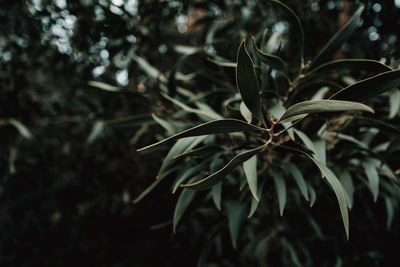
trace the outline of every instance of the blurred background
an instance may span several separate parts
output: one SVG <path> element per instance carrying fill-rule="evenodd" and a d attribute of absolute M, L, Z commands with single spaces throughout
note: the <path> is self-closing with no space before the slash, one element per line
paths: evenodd
<path fill-rule="evenodd" d="M 160 98 L 160 83 L 175 67 L 185 50 L 201 46 L 211 54 L 216 52 L 233 62 L 241 37 L 235 33 L 244 30 L 251 34 L 266 26 L 273 32 L 287 32 L 287 22 L 281 20 L 272 25 L 253 0 L 198 1 L 104 0 L 30 0 L 24 1 L 0 0 L 0 253 L 0 266 L 195 266 L 205 241 L 204 233 L 211 228 L 213 218 L 207 218 L 196 213 L 190 215 L 194 220 L 183 224 L 175 235 L 170 224 L 177 196 L 170 194 L 169 185 L 159 186 L 138 204 L 131 203 L 154 179 L 167 149 L 158 153 L 137 153 L 136 149 L 155 140 L 157 136 L 165 136 L 165 130 L 153 121 L 150 113 L 164 114 L 164 119 L 175 112 Z M 377 1 L 289 0 L 284 2 L 298 14 L 304 26 L 306 39 L 306 58 L 313 56 L 348 18 L 361 3 L 366 6 L 361 27 L 337 54 L 336 58 L 346 57 L 375 59 L 387 64 L 400 57 L 400 0 Z M 366 209 L 361 206 L 353 211 L 351 221 L 353 225 L 353 240 L 346 242 L 329 237 L 319 243 L 315 243 L 316 261 L 333 258 L 325 266 L 335 266 L 337 254 L 352 258 L 354 266 L 389 266 L 398 255 L 400 234 L 397 214 L 391 231 L 387 231 L 383 203 L 370 203 L 372 214 L 365 214 Z M 217 266 L 242 266 L 232 248 L 228 248 Z M 209 32 L 215 31 L 217 23 L 222 45 L 215 47 L 207 43 Z M 323 210 L 315 207 L 313 213 L 327 233 L 335 234 L 323 219 Z M 198 81 L 197 88 L 209 86 L 210 81 Z M 236 26 L 224 32 L 220 29 L 232 23 Z M 207 63 L 197 61 L 199 68 Z M 289 212 L 285 220 L 291 220 Z"/>

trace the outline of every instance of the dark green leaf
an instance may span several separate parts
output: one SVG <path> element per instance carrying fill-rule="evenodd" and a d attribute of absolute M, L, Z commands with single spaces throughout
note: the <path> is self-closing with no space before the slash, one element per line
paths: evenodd
<path fill-rule="evenodd" d="M 282 116 L 278 121 L 279 122 L 292 121 L 301 118 L 301 114 L 302 115 L 321 113 L 327 112 L 350 111 L 364 111 L 375 112 L 371 108 L 363 104 L 355 102 L 348 101 L 332 100 L 309 100 L 311 101 L 306 101 L 298 103 L 290 107 Z"/>
<path fill-rule="evenodd" d="M 246 50 L 245 43 L 245 38 L 240 45 L 237 56 L 236 81 L 238 89 L 244 102 L 248 109 L 252 112 L 253 116 L 260 120 L 260 121 L 264 122 L 264 118 L 262 113 L 261 106 L 260 88 L 254 68 L 252 60 L 250 56 Z"/>
<path fill-rule="evenodd" d="M 338 200 L 339 206 L 341 213 L 344 226 L 347 238 L 348 240 L 349 236 L 349 219 L 346 198 L 346 194 L 340 182 L 333 172 L 320 162 L 312 158 L 311 156 L 307 155 L 317 166 L 321 172 L 324 177 L 326 177 L 327 180 L 332 187 L 333 190 Z"/>
<path fill-rule="evenodd" d="M 258 181 L 257 172 L 257 155 L 254 155 L 254 156 L 247 160 L 243 162 L 243 167 L 246 178 L 251 192 L 254 198 L 258 201 L 259 201 L 259 199 L 257 193 L 257 179 Z"/>
<path fill-rule="evenodd" d="M 395 87 L 400 86 L 400 70 L 395 70 L 382 73 L 355 83 L 341 90 L 329 98 L 332 99 L 336 99 L 354 101 L 364 101 L 381 94 Z"/>
<path fill-rule="evenodd" d="M 222 120 L 217 120 L 205 123 L 194 127 L 169 137 L 163 140 L 148 146 L 139 149 L 136 151 L 141 151 L 164 143 L 170 141 L 182 138 L 195 136 L 199 136 L 213 134 L 223 133 L 242 132 L 242 131 L 246 132 L 250 132 L 265 131 L 264 129 L 247 123 L 240 120 L 232 119 L 220 119 Z"/>
<path fill-rule="evenodd" d="M 230 233 L 232 244 L 235 249 L 237 248 L 237 240 L 239 232 L 241 225 L 245 219 L 245 214 L 246 206 L 242 203 L 234 201 L 228 203 L 227 208 L 228 218 L 228 222 Z"/>
<path fill-rule="evenodd" d="M 340 181 L 343 186 L 343 187 L 349 198 L 349 205 L 348 205 L 350 209 L 352 208 L 354 201 L 354 186 L 350 173 L 347 171 L 342 171 L 342 172 L 339 178 L 340 178 Z"/>
<path fill-rule="evenodd" d="M 29 140 L 32 140 L 33 138 L 33 136 L 27 127 L 22 123 L 14 119 L 10 119 L 9 118 L 8 123 L 14 126 L 20 134 L 20 135 Z"/>
<path fill-rule="evenodd" d="M 388 66 L 380 62 L 375 60 L 363 59 L 341 59 L 339 60 L 335 60 L 321 65 L 313 70 L 306 75 L 308 75 L 336 70 L 355 70 L 359 71 L 360 70 L 373 72 L 377 73 L 389 71 L 393 69 Z"/>
<path fill-rule="evenodd" d="M 250 211 L 248 217 L 249 218 L 251 218 L 257 209 L 257 208 L 261 200 L 262 194 L 262 190 L 265 183 L 265 179 L 263 179 L 259 185 L 258 187 L 257 194 L 258 198 L 260 201 L 258 201 L 254 198 L 251 199 L 251 204 Z"/>
<path fill-rule="evenodd" d="M 220 212 L 221 210 L 221 206 L 222 186 L 222 181 L 220 181 L 211 188 L 211 193 L 212 199 L 215 205 Z M 218 171 L 216 170 L 220 169 L 223 164 L 223 160 L 219 158 L 215 158 L 211 164 L 210 167 L 210 171 L 213 172 Z"/>
<path fill-rule="evenodd" d="M 308 186 L 308 190 L 310 198 L 310 207 L 311 207 L 315 204 L 316 198 L 316 194 L 314 189 L 309 185 Z"/>
<path fill-rule="evenodd" d="M 394 215 L 394 211 L 393 202 L 394 202 L 390 197 L 386 196 L 385 198 L 385 202 L 387 217 L 386 226 L 387 230 L 390 230 L 393 220 Z"/>
<path fill-rule="evenodd" d="M 286 64 L 280 57 L 262 52 L 257 46 L 254 37 L 252 38 L 253 42 L 253 48 L 255 52 L 256 57 L 262 62 L 270 66 L 274 69 L 278 71 L 283 72 L 286 76 L 288 73 L 288 68 Z"/>
<path fill-rule="evenodd" d="M 310 71 L 330 59 L 330 58 L 343 44 L 345 42 L 350 38 L 356 28 L 359 26 L 361 15 L 363 11 L 364 7 L 362 6 L 358 8 L 358 9 L 349 21 L 333 36 L 317 55 L 312 62 L 307 71 Z"/>
<path fill-rule="evenodd" d="M 215 145 L 212 145 L 208 146 L 203 146 L 196 149 L 190 150 L 183 153 L 175 156 L 174 158 L 177 159 L 187 157 L 200 158 L 208 156 L 216 153 L 220 151 L 221 151 L 221 147 Z"/>
<path fill-rule="evenodd" d="M 174 234 L 176 231 L 176 227 L 186 209 L 192 201 L 195 195 L 196 191 L 191 190 L 187 189 L 183 189 L 176 204 L 173 217 L 173 228 Z"/>
<path fill-rule="evenodd" d="M 363 164 L 362 165 L 365 171 L 366 175 L 368 179 L 368 185 L 370 190 L 373 195 L 374 202 L 376 202 L 379 194 L 379 176 L 377 171 L 373 163 L 369 162 L 363 162 Z"/>
<path fill-rule="evenodd" d="M 280 216 L 283 216 L 283 212 L 286 204 L 286 186 L 285 181 L 283 177 L 280 172 L 275 169 L 276 168 L 271 167 L 270 170 L 274 180 L 275 186 L 277 193 L 279 206 Z"/>
<path fill-rule="evenodd" d="M 209 188 L 220 181 L 221 180 L 238 166 L 258 153 L 259 153 L 264 150 L 267 146 L 268 145 L 263 145 L 261 146 L 253 149 L 242 153 L 234 157 L 228 164 L 218 171 L 199 181 L 195 183 L 191 184 L 180 185 L 183 187 L 187 187 L 193 189 L 205 189 Z"/>

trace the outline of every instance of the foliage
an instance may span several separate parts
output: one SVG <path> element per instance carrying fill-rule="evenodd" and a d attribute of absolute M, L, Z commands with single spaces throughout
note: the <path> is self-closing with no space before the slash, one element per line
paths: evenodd
<path fill-rule="evenodd" d="M 398 176 L 399 91 L 394 89 L 370 98 L 364 104 L 373 108 L 375 113 L 348 112 L 322 113 L 306 117 L 292 128 L 274 137 L 273 143 L 285 142 L 278 146 L 258 147 L 269 139 L 270 113 L 274 122 L 290 107 L 302 102 L 325 100 L 341 89 L 363 79 L 377 75 L 382 79 L 395 74 L 400 41 L 393 25 L 397 25 L 400 12 L 393 1 L 376 3 L 372 1 L 307 1 L 287 0 L 284 7 L 277 1 L 178 1 L 90 0 L 52 1 L 36 0 L 18 1 L 4 0 L 0 6 L 0 207 L 1 213 L 0 266 L 194 266 L 197 262 L 199 266 L 286 265 L 338 265 L 383 266 L 396 259 L 399 228 L 397 223 L 398 189 L 389 168 Z M 344 24 L 340 21 L 362 5 L 366 6 L 361 14 L 362 24 L 332 58 L 329 54 L 324 63 L 310 70 L 307 60 L 313 58 L 329 40 L 328 32 L 332 34 Z M 236 65 L 238 48 L 245 37 L 241 56 L 249 56 L 254 70 L 247 74 L 262 91 L 259 108 L 245 105 L 236 87 Z M 238 132 L 227 133 L 232 125 L 209 137 L 197 136 L 177 140 L 175 145 L 164 143 L 141 152 L 135 149 L 211 121 L 227 121 L 238 126 Z M 335 193 L 312 160 L 324 163 L 340 180 L 350 212 L 350 239 L 346 242 Z M 218 171 L 217 183 L 208 190 L 181 189 L 180 184 L 192 184 Z M 279 122 L 273 127 L 276 134 L 290 126 L 290 122 Z M 380 82 L 368 88 L 370 94 L 377 94 L 376 85 L 385 85 Z M 304 76 L 296 80 L 303 62 Z M 253 91 L 249 99 L 258 103 Z M 282 144 L 298 150 L 288 151 Z M 343 60 L 343 54 L 354 59 Z M 247 93 L 245 84 L 240 93 Z M 230 166 L 219 172 L 236 157 Z M 329 178 L 331 173 L 322 168 Z"/>

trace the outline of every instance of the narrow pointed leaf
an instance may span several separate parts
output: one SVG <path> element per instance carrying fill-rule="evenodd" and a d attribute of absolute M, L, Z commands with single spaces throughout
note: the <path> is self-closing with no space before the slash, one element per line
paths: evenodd
<path fill-rule="evenodd" d="M 254 198 L 251 199 L 251 203 L 250 210 L 248 217 L 249 218 L 251 218 L 254 214 L 257 209 L 257 208 L 261 200 L 262 194 L 262 190 L 265 183 L 265 179 L 264 178 L 258 187 L 257 194 L 258 198 L 260 201 L 258 201 Z"/>
<path fill-rule="evenodd" d="M 190 184 L 180 185 L 183 187 L 187 187 L 192 189 L 196 189 L 200 190 L 209 188 L 220 181 L 221 180 L 238 166 L 258 153 L 259 153 L 265 149 L 267 145 L 263 145 L 261 146 L 253 149 L 242 153 L 234 157 L 228 164 L 218 171 L 199 181 L 195 183 Z"/>
<path fill-rule="evenodd" d="M 293 26 L 292 32 L 294 33 L 299 49 L 299 54 L 298 54 L 300 58 L 301 64 L 303 63 L 304 45 L 304 31 L 302 26 L 300 20 L 293 10 L 286 5 L 280 1 L 274 0 L 269 0 L 271 3 L 283 9 L 285 13 L 285 16 L 289 23 L 292 28 Z"/>
<path fill-rule="evenodd" d="M 286 186 L 285 181 L 283 177 L 280 172 L 273 168 L 270 168 L 271 173 L 273 177 L 275 186 L 277 192 L 280 215 L 281 216 L 283 216 L 283 212 L 286 204 Z"/>
<path fill-rule="evenodd" d="M 251 123 L 252 119 L 252 114 L 251 112 L 244 103 L 243 100 L 240 104 L 240 112 L 243 117 L 248 123 Z"/>
<path fill-rule="evenodd" d="M 316 193 L 314 189 L 309 184 L 308 186 L 308 190 L 310 198 L 310 208 L 313 207 L 314 203 L 315 205 L 316 197 Z"/>
<path fill-rule="evenodd" d="M 306 75 L 325 72 L 336 70 L 334 71 L 347 70 L 355 70 L 360 71 L 360 70 L 378 73 L 383 72 L 394 70 L 386 65 L 380 62 L 375 60 L 365 59 L 341 59 L 337 60 L 331 61 L 321 65 L 310 72 Z"/>
<path fill-rule="evenodd" d="M 216 207 L 219 211 L 221 211 L 221 207 L 222 189 L 222 181 L 220 181 L 212 187 L 211 192 L 212 199 Z"/>
<path fill-rule="evenodd" d="M 390 110 L 389 119 L 393 119 L 399 113 L 400 107 L 400 91 L 399 89 L 395 89 L 391 91 L 389 95 L 390 105 Z"/>
<path fill-rule="evenodd" d="M 324 177 L 326 177 L 327 180 L 331 186 L 338 200 L 339 206 L 341 213 L 344 226 L 347 238 L 348 240 L 349 236 L 349 218 L 348 211 L 347 207 L 346 194 L 339 180 L 332 171 L 323 164 L 317 160 L 313 159 L 311 156 L 307 155 L 317 166 L 321 172 Z"/>
<path fill-rule="evenodd" d="M 288 74 L 288 69 L 287 65 L 280 57 L 262 52 L 257 46 L 254 37 L 252 38 L 253 42 L 253 48 L 255 52 L 256 57 L 262 62 L 268 65 L 274 69 L 283 73 L 286 75 Z"/>
<path fill-rule="evenodd" d="M 33 136 L 27 127 L 22 123 L 14 119 L 10 119 L 9 118 L 8 123 L 14 126 L 21 135 L 22 136 L 27 139 L 30 140 L 34 139 L 33 138 Z"/>
<path fill-rule="evenodd" d="M 395 87 L 400 86 L 400 70 L 395 70 L 382 73 L 355 83 L 349 86 L 344 88 L 332 96 L 330 99 L 346 100 L 353 101 L 358 101 L 362 102 L 379 95 Z"/>
<path fill-rule="evenodd" d="M 136 151 L 141 151 L 164 143 L 170 141 L 182 138 L 196 136 L 224 133 L 240 132 L 244 131 L 245 132 L 252 132 L 263 131 L 264 129 L 247 123 L 240 120 L 232 119 L 220 119 L 222 120 L 217 120 L 205 123 L 194 127 L 169 137 L 163 140 L 148 146 L 139 149 Z"/>
<path fill-rule="evenodd" d="M 173 229 L 174 233 L 176 232 L 176 228 L 183 214 L 189 205 L 192 201 L 195 195 L 196 191 L 185 189 L 183 189 L 181 194 L 180 195 L 175 208 L 173 218 Z"/>
<path fill-rule="evenodd" d="M 309 100 L 311 101 L 306 101 L 298 103 L 290 107 L 282 116 L 279 120 L 279 122 L 292 121 L 298 118 L 298 115 L 310 114 L 314 114 L 328 112 L 351 111 L 366 111 L 374 113 L 373 109 L 363 104 L 355 102 L 348 101 L 334 100 Z"/>
<path fill-rule="evenodd" d="M 178 190 L 179 186 L 187 180 L 194 177 L 194 176 L 198 176 L 200 172 L 206 168 L 209 163 L 209 160 L 205 160 L 205 161 L 199 164 L 188 169 L 186 169 L 177 177 L 173 187 L 172 193 L 174 194 Z"/>
<path fill-rule="evenodd" d="M 176 156 L 192 149 L 200 143 L 207 137 L 205 136 L 199 136 L 197 137 L 190 137 L 178 140 L 171 148 L 168 153 L 166 157 L 164 159 L 161 166 L 156 178 L 158 179 L 162 179 L 166 176 L 165 173 L 176 161 L 175 155 Z"/>
<path fill-rule="evenodd" d="M 342 27 L 328 42 L 317 55 L 312 62 L 310 66 L 307 71 L 309 71 L 315 68 L 330 59 L 330 58 L 343 44 L 345 42 L 349 39 L 355 30 L 355 29 L 359 27 L 359 24 L 364 7 L 362 6 L 358 8 L 358 9 L 347 23 L 347 24 Z"/>
<path fill-rule="evenodd" d="M 221 147 L 215 145 L 212 145 L 208 146 L 204 146 L 194 149 L 188 151 L 181 154 L 177 155 L 174 157 L 175 159 L 187 157 L 198 158 L 205 157 L 216 153 L 220 151 L 221 151 Z"/>
<path fill-rule="evenodd" d="M 385 198 L 385 202 L 387 217 L 386 226 L 387 230 L 390 230 L 393 220 L 394 214 L 393 200 L 390 197 L 386 196 Z"/>
<path fill-rule="evenodd" d="M 258 201 L 259 201 L 257 188 L 257 155 L 254 155 L 254 156 L 244 162 L 243 163 L 243 167 L 246 178 L 251 192 L 254 198 Z"/>
<path fill-rule="evenodd" d="M 374 202 L 376 202 L 379 194 L 379 176 L 375 167 L 373 163 L 368 162 L 364 162 L 362 165 L 365 171 L 366 175 L 368 179 L 368 185 L 370 190 L 373 195 Z"/>
<path fill-rule="evenodd" d="M 250 56 L 246 50 L 245 43 L 245 38 L 240 45 L 237 56 L 236 81 L 238 89 L 244 102 L 248 109 L 252 112 L 253 116 L 261 121 L 265 121 L 262 113 L 261 106 L 260 88 L 256 74 L 254 69 L 253 62 Z"/>
<path fill-rule="evenodd" d="M 229 202 L 227 206 L 228 220 L 228 225 L 229 227 L 232 244 L 235 249 L 237 248 L 237 240 L 239 232 L 241 225 L 245 219 L 245 213 L 246 207 L 243 203 L 235 202 Z"/>
<path fill-rule="evenodd" d="M 308 191 L 307 189 L 307 185 L 302 174 L 295 164 L 293 164 L 288 162 L 284 164 L 283 168 L 291 174 L 295 181 L 301 193 L 306 200 L 309 201 Z"/>
<path fill-rule="evenodd" d="M 349 208 L 352 208 L 354 201 L 354 186 L 350 173 L 347 171 L 343 171 L 340 176 L 340 181 L 349 198 Z"/>

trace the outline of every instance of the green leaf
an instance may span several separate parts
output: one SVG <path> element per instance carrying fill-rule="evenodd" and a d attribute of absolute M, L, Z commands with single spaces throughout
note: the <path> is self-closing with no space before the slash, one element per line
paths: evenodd
<path fill-rule="evenodd" d="M 395 87 L 400 86 L 400 70 L 395 70 L 382 73 L 360 81 L 353 84 L 344 88 L 329 98 L 334 99 L 354 101 L 364 101 L 381 94 Z"/>
<path fill-rule="evenodd" d="M 154 120 L 163 128 L 166 130 L 169 135 L 175 134 L 176 132 L 176 130 L 174 126 L 170 123 L 165 120 L 162 119 L 157 116 L 153 113 L 151 115 Z"/>
<path fill-rule="evenodd" d="M 390 230 L 393 220 L 394 215 L 394 211 L 393 202 L 394 202 L 390 197 L 386 196 L 385 197 L 385 202 L 387 217 L 386 226 L 387 230 Z"/>
<path fill-rule="evenodd" d="M 304 57 L 304 31 L 302 26 L 300 20 L 293 10 L 291 9 L 286 5 L 280 1 L 274 0 L 268 0 L 268 2 L 270 2 L 275 5 L 278 6 L 284 10 L 286 19 L 287 19 L 291 27 L 293 27 L 292 33 L 293 32 L 294 33 L 299 49 L 299 54 L 301 64 L 303 65 Z"/>
<path fill-rule="evenodd" d="M 187 187 L 193 189 L 198 189 L 200 190 L 209 188 L 221 180 L 238 166 L 252 157 L 258 153 L 262 152 L 266 148 L 268 143 L 261 146 L 248 151 L 242 153 L 234 157 L 226 166 L 203 179 L 195 183 L 190 184 L 180 185 L 183 187 Z"/>
<path fill-rule="evenodd" d="M 253 47 L 256 57 L 262 62 L 270 66 L 274 69 L 281 72 L 287 76 L 288 72 L 288 68 L 286 64 L 280 57 L 262 52 L 257 46 L 254 36 L 252 39 L 253 41 Z"/>
<path fill-rule="evenodd" d="M 216 153 L 221 151 L 221 147 L 220 147 L 216 145 L 211 145 L 209 146 L 204 146 L 194 149 L 187 151 L 178 155 L 174 156 L 175 159 L 178 159 L 186 157 L 196 158 L 200 158 L 215 154 Z"/>
<path fill-rule="evenodd" d="M 176 161 L 175 155 L 176 156 L 192 149 L 204 140 L 207 136 L 199 136 L 197 137 L 190 137 L 178 140 L 172 147 L 165 158 L 164 159 L 156 178 L 159 179 L 163 179 L 165 176 L 164 172 Z"/>
<path fill-rule="evenodd" d="M 14 119 L 10 119 L 9 118 L 8 123 L 15 127 L 21 136 L 29 140 L 32 140 L 34 138 L 33 136 L 27 127 L 22 123 Z"/>
<path fill-rule="evenodd" d="M 89 81 L 88 84 L 90 86 L 101 89 L 107 91 L 114 92 L 118 92 L 122 91 L 122 88 L 111 85 L 106 83 L 95 81 Z"/>
<path fill-rule="evenodd" d="M 246 178 L 251 192 L 254 198 L 258 201 L 259 201 L 257 188 L 257 179 L 258 181 L 257 172 L 257 155 L 254 155 L 249 159 L 243 162 L 243 167 Z"/>
<path fill-rule="evenodd" d="M 217 120 L 205 123 L 194 127 L 169 137 L 163 140 L 148 146 L 136 150 L 141 151 L 164 143 L 170 141 L 182 138 L 195 136 L 199 136 L 213 134 L 225 133 L 240 132 L 244 131 L 245 132 L 250 132 L 265 131 L 265 129 L 247 123 L 240 120 L 232 119 L 220 119 L 222 120 Z"/>
<path fill-rule="evenodd" d="M 251 123 L 252 119 L 252 114 L 251 112 L 244 103 L 243 100 L 240 104 L 240 112 L 243 117 L 248 123 Z"/>
<path fill-rule="evenodd" d="M 308 190 L 310 198 L 310 208 L 315 204 L 316 198 L 316 194 L 314 189 L 309 185 L 308 186 Z"/>
<path fill-rule="evenodd" d="M 196 191 L 185 189 L 183 189 L 181 194 L 180 194 L 179 198 L 175 207 L 173 218 L 173 231 L 175 234 L 177 225 L 178 224 L 183 214 L 189 205 L 192 201 L 195 195 Z"/>
<path fill-rule="evenodd" d="M 212 187 L 211 192 L 212 199 L 216 207 L 220 212 L 221 210 L 221 205 L 222 187 L 222 181 L 220 181 Z"/>
<path fill-rule="evenodd" d="M 349 220 L 348 211 L 347 207 L 346 194 L 340 182 L 333 172 L 323 164 L 317 160 L 313 159 L 311 156 L 307 155 L 317 166 L 321 172 L 324 178 L 325 176 L 327 180 L 331 186 L 338 200 L 339 206 L 341 213 L 344 226 L 347 238 L 348 240 L 349 238 Z"/>
<path fill-rule="evenodd" d="M 316 150 L 315 157 L 315 158 L 325 165 L 326 165 L 326 143 L 325 139 L 319 138 L 318 140 L 314 141 L 314 145 Z"/>
<path fill-rule="evenodd" d="M 260 201 L 258 201 L 254 198 L 252 198 L 251 201 L 250 211 L 248 217 L 249 218 L 251 218 L 254 214 L 257 209 L 258 205 L 259 205 Z M 265 183 L 265 179 L 263 179 L 259 185 L 258 187 L 257 194 L 259 200 L 261 200 L 262 194 L 262 190 Z"/>
<path fill-rule="evenodd" d="M 342 185 L 349 198 L 349 203 L 348 207 L 351 209 L 353 205 L 354 201 L 354 186 L 350 173 L 347 171 L 342 171 L 340 176 L 339 178 Z"/>
<path fill-rule="evenodd" d="M 348 101 L 332 100 L 309 100 L 311 101 L 306 101 L 298 103 L 294 105 L 287 109 L 287 110 L 278 121 L 279 122 L 291 121 L 299 119 L 299 115 L 306 115 L 320 113 L 328 112 L 349 111 L 366 111 L 374 113 L 373 109 L 363 104 L 355 102 Z"/>
<path fill-rule="evenodd" d="M 232 244 L 235 249 L 237 248 L 237 240 L 240 228 L 242 224 L 245 219 L 245 214 L 246 206 L 242 203 L 234 201 L 230 201 L 227 206 L 228 220 L 228 225 L 229 227 Z"/>
<path fill-rule="evenodd" d="M 312 62 L 307 71 L 310 71 L 328 60 L 343 44 L 345 42 L 350 38 L 354 31 L 359 25 L 361 17 L 364 7 L 360 6 L 350 20 L 333 36 L 317 55 Z"/>
<path fill-rule="evenodd" d="M 295 181 L 301 193 L 306 200 L 309 201 L 308 191 L 307 189 L 307 185 L 302 174 L 295 164 L 289 163 L 284 163 L 283 168 L 283 169 L 291 174 Z"/>
<path fill-rule="evenodd" d="M 279 206 L 280 216 L 283 216 L 283 212 L 286 204 L 286 186 L 285 181 L 283 177 L 280 172 L 278 172 L 275 168 L 271 167 L 270 170 L 273 177 L 275 186 L 277 193 Z"/>
<path fill-rule="evenodd" d="M 377 171 L 373 163 L 369 162 L 363 162 L 362 165 L 365 171 L 366 175 L 368 179 L 368 185 L 370 190 L 373 195 L 374 202 L 376 202 L 379 194 L 379 176 Z"/>
<path fill-rule="evenodd" d="M 203 162 L 188 169 L 184 169 L 177 177 L 172 190 L 172 194 L 176 193 L 177 190 L 181 184 L 190 178 L 192 178 L 195 176 L 199 176 L 199 173 L 206 168 L 210 160 L 208 159 Z"/>
<path fill-rule="evenodd" d="M 254 68 L 252 60 L 246 49 L 245 38 L 240 45 L 237 56 L 236 81 L 238 89 L 244 102 L 247 107 L 258 120 L 264 122 L 264 118 L 262 113 L 261 106 L 260 88 Z"/>
<path fill-rule="evenodd" d="M 390 110 L 389 119 L 393 119 L 399 112 L 400 106 L 400 91 L 399 89 L 395 89 L 391 91 L 389 95 L 390 105 Z"/>
<path fill-rule="evenodd" d="M 104 123 L 103 121 L 96 121 L 93 126 L 91 131 L 87 139 L 87 144 L 91 144 L 103 133 L 105 124 Z"/>
<path fill-rule="evenodd" d="M 307 74 L 307 76 L 312 74 L 344 69 L 345 70 L 355 70 L 360 71 L 360 70 L 373 72 L 377 73 L 389 71 L 393 69 L 388 66 L 380 62 L 375 60 L 365 59 L 340 59 L 338 60 L 331 61 L 321 65 L 313 70 Z"/>

